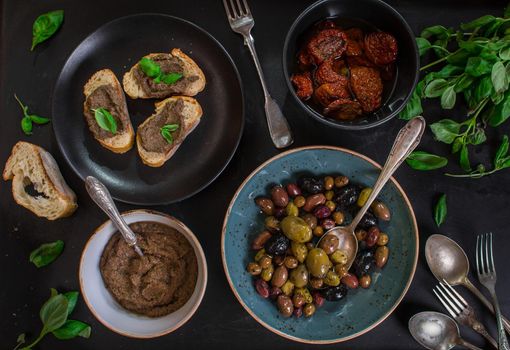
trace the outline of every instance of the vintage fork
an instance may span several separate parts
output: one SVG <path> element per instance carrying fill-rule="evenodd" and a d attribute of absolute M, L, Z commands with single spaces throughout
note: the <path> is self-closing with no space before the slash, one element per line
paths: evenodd
<path fill-rule="evenodd" d="M 498 330 L 498 346 L 500 350 L 510 350 L 510 348 L 503 325 L 501 312 L 495 290 L 497 278 L 493 255 L 492 233 L 485 233 L 485 234 L 477 236 L 476 251 L 476 264 L 479 282 L 489 290 L 496 315 Z"/>
<path fill-rule="evenodd" d="M 498 345 L 495 339 L 489 334 L 484 326 L 477 318 L 473 309 L 466 301 L 447 281 L 443 279 L 443 282 L 439 282 L 433 290 L 434 293 L 453 318 L 459 323 L 469 327 L 484 337 L 497 349 Z"/>
<path fill-rule="evenodd" d="M 254 45 L 254 40 L 251 34 L 251 30 L 254 25 L 254 20 L 246 0 L 237 0 L 223 0 L 224 7 L 231 27 L 234 32 L 241 34 L 244 38 L 244 42 L 248 47 L 254 61 L 261 83 L 265 99 L 265 112 L 268 126 L 271 138 L 274 144 L 278 148 L 284 148 L 293 144 L 293 137 L 288 123 L 276 101 L 270 96 L 265 81 L 264 75 Z"/>

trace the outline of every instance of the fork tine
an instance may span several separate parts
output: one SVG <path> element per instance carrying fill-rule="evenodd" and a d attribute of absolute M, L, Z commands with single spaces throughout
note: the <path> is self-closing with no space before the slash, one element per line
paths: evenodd
<path fill-rule="evenodd" d="M 227 3 L 227 0 L 223 0 L 223 5 L 224 3 L 225 10 L 229 19 L 229 20 L 233 19 L 233 17 L 231 13 L 231 11 Z"/>
<path fill-rule="evenodd" d="M 440 282 L 439 286 L 450 296 L 450 300 L 458 306 L 460 313 L 464 308 L 464 307 L 460 301 L 452 294 L 442 282 Z"/>
<path fill-rule="evenodd" d="M 243 0 L 243 2 L 247 15 L 251 15 L 251 12 L 247 2 L 247 0 Z"/>
<path fill-rule="evenodd" d="M 481 250 L 480 241 L 480 235 L 477 235 L 476 250 L 475 249 L 476 257 L 476 264 L 478 276 L 482 274 L 481 263 L 481 259 L 480 254 Z"/>
<path fill-rule="evenodd" d="M 456 305 L 455 304 L 443 291 L 439 286 L 436 286 L 437 291 L 441 294 L 450 306 L 455 312 L 457 314 L 461 313 L 461 309 Z"/>
<path fill-rule="evenodd" d="M 433 292 L 440 301 L 442 304 L 444 306 L 451 316 L 455 318 L 457 315 L 450 307 L 446 302 L 446 300 L 441 297 L 436 290 L 437 289 L 433 289 Z"/>
<path fill-rule="evenodd" d="M 242 16 L 246 14 L 242 6 L 241 5 L 240 0 L 236 0 L 237 5 L 239 10 L 240 16 Z"/>
<path fill-rule="evenodd" d="M 489 233 L 490 244 L 489 245 L 490 252 L 491 264 L 492 266 L 490 270 L 494 273 L 496 273 L 496 272 L 493 255 L 493 238 L 492 233 L 493 232 Z"/>
<path fill-rule="evenodd" d="M 235 5 L 235 0 L 231 0 L 229 1 L 233 19 L 237 19 L 240 16 Z"/>
<path fill-rule="evenodd" d="M 489 263 L 489 255 L 488 248 L 489 238 L 487 233 L 484 234 L 485 252 L 486 270 L 485 269 L 486 273 L 490 273 L 491 271 Z"/>
<path fill-rule="evenodd" d="M 446 285 L 451 292 L 455 294 L 459 301 L 460 301 L 465 305 L 463 306 L 468 306 L 468 304 L 466 300 L 448 283 L 444 278 L 443 281 L 444 285 Z"/>

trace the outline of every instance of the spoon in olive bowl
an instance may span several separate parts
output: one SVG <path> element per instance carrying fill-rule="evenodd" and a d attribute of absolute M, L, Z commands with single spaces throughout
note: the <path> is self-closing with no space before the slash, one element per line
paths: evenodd
<path fill-rule="evenodd" d="M 448 350 L 457 345 L 459 345 L 472 350 L 482 350 L 461 338 L 458 326 L 454 320 L 448 316 L 444 314 L 436 312 L 427 311 L 413 315 L 409 321 L 408 327 L 411 334 L 416 341 L 425 348 L 432 350 Z"/>
<path fill-rule="evenodd" d="M 440 281 L 445 280 L 452 286 L 461 285 L 465 286 L 472 293 L 494 314 L 494 309 L 492 305 L 478 289 L 473 284 L 468 278 L 469 268 L 469 261 L 463 249 L 453 240 L 443 235 L 435 234 L 428 237 L 425 247 L 425 256 L 428 266 L 435 277 Z M 502 320 L 505 330 L 510 333 L 510 323 L 504 316 Z"/>
<path fill-rule="evenodd" d="M 326 232 L 317 243 L 317 247 L 323 239 L 331 234 L 335 236 L 339 239 L 338 249 L 343 251 L 347 257 L 346 267 L 350 268 L 354 261 L 358 250 L 358 242 L 354 232 L 358 224 L 380 192 L 396 170 L 408 156 L 417 146 L 425 129 L 426 123 L 424 119 L 420 116 L 409 121 L 399 132 L 378 178 L 366 202 L 353 219 L 347 226 L 338 226 L 331 229 Z"/>
<path fill-rule="evenodd" d="M 137 244 L 136 236 L 124 220 L 120 214 L 106 186 L 96 178 L 92 176 L 88 176 L 85 180 L 85 186 L 88 193 L 92 199 L 107 215 L 111 220 L 114 225 L 119 231 L 129 246 L 131 246 L 139 256 L 143 256 L 143 252 Z"/>

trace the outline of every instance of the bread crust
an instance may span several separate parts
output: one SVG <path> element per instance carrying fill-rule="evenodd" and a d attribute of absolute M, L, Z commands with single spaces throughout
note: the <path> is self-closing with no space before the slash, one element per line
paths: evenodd
<path fill-rule="evenodd" d="M 106 85 L 112 86 L 124 105 L 126 112 L 127 110 L 127 106 L 124 92 L 120 83 L 113 72 L 109 69 L 103 69 L 94 73 L 84 86 L 83 91 L 85 96 L 84 109 L 84 114 L 86 110 L 86 100 L 95 90 L 101 86 Z M 93 135 L 96 140 L 104 147 L 115 153 L 124 153 L 131 149 L 134 143 L 134 131 L 128 114 L 128 123 L 124 125 L 125 130 L 122 134 L 118 134 L 106 139 L 100 139 L 94 133 Z"/>
<path fill-rule="evenodd" d="M 195 96 L 205 88 L 206 80 L 204 73 L 196 63 L 196 62 L 178 48 L 175 48 L 171 50 L 170 54 L 162 53 L 151 53 L 143 57 L 150 58 L 164 54 L 174 56 L 179 58 L 183 64 L 184 72 L 184 76 L 197 75 L 199 79 L 189 84 L 186 90 L 179 93 L 178 95 L 191 96 Z M 124 74 L 123 79 L 123 87 L 127 95 L 134 99 L 140 98 L 145 99 L 155 98 L 143 90 L 134 77 L 134 71 L 140 66 L 138 61 L 129 71 Z M 172 95 L 170 92 L 168 96 Z"/>
<path fill-rule="evenodd" d="M 173 96 L 161 101 L 155 103 L 156 109 L 155 113 L 146 119 L 138 128 L 136 137 L 137 145 L 137 149 L 143 163 L 152 167 L 161 167 L 166 161 L 172 157 L 188 135 L 196 128 L 200 121 L 203 113 L 201 106 L 196 99 L 186 96 Z M 183 137 L 181 142 L 174 144 L 172 148 L 167 152 L 152 152 L 148 151 L 143 147 L 140 135 L 140 131 L 151 119 L 155 117 L 162 108 L 168 103 L 171 103 L 179 99 L 183 100 L 185 108 L 183 112 L 184 116 L 184 120 Z"/>

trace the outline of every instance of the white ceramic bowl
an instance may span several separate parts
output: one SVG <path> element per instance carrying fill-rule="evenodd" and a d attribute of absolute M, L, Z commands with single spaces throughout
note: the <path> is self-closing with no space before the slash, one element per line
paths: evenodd
<path fill-rule="evenodd" d="M 193 248 L 197 258 L 198 268 L 198 274 L 195 289 L 189 300 L 180 309 L 166 316 L 155 318 L 151 318 L 135 314 L 125 309 L 116 302 L 105 286 L 100 271 L 99 264 L 102 253 L 111 236 L 117 231 L 110 220 L 101 225 L 90 238 L 85 247 L 82 254 L 79 269 L 79 280 L 82 295 L 89 309 L 98 320 L 109 329 L 121 335 L 137 338 L 155 338 L 173 332 L 188 321 L 196 311 L 201 302 L 204 295 L 207 283 L 207 267 L 205 255 L 198 240 L 189 228 L 178 220 L 168 215 L 159 212 L 147 210 L 134 210 L 121 214 L 128 224 L 135 222 L 148 221 L 156 222 L 170 226 L 184 235 L 188 240 Z"/>

